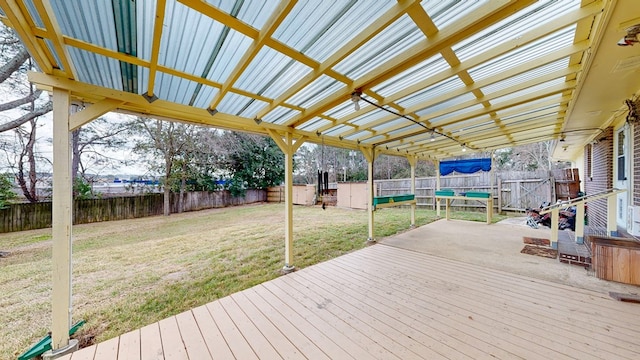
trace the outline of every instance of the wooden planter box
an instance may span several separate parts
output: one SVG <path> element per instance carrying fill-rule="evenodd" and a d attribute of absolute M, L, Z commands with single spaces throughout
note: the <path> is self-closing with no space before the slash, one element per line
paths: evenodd
<path fill-rule="evenodd" d="M 640 241 L 626 238 L 600 237 L 598 236 L 590 236 L 590 241 L 592 253 L 592 265 L 595 270 L 596 276 L 601 279 L 636 285 L 640 285 Z"/>

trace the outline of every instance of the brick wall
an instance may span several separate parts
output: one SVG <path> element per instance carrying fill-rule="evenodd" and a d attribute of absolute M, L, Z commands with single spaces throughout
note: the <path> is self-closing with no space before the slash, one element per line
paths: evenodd
<path fill-rule="evenodd" d="M 632 193 L 633 205 L 640 206 L 640 124 L 636 124 L 633 128 L 633 143 L 632 141 L 633 147 L 632 151 L 633 157 L 633 162 L 632 166 L 633 176 L 633 195 Z"/>
<path fill-rule="evenodd" d="M 591 154 L 585 153 L 585 169 L 591 168 L 593 176 L 590 178 L 586 175 L 584 181 L 585 185 L 584 188 L 587 195 L 594 194 L 609 189 L 613 187 L 613 128 L 608 128 L 600 136 L 600 141 L 592 146 Z M 607 222 L 607 202 L 605 198 L 588 203 L 587 213 L 589 221 L 589 226 L 606 228 Z M 634 177 L 637 176 L 640 180 L 640 173 L 634 173 Z M 590 151 L 587 145 L 585 152 Z M 591 164 L 587 163 L 591 159 Z M 634 134 L 634 137 L 640 135 Z M 634 195 L 634 202 L 636 201 Z"/>

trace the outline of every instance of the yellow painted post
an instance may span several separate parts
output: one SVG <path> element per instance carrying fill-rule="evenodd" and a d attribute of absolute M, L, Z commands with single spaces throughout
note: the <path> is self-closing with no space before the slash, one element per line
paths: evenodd
<path fill-rule="evenodd" d="M 436 160 L 434 163 L 436 170 L 436 190 L 440 190 L 441 188 L 441 183 L 439 167 L 439 160 Z M 441 216 L 441 200 L 437 198 L 436 203 L 436 214 L 438 218 Z M 448 220 L 448 215 L 447 218 Z"/>
<path fill-rule="evenodd" d="M 558 231 L 559 223 L 559 208 L 556 208 L 551 211 L 551 248 L 556 249 L 558 249 L 558 235 L 559 229 Z"/>
<path fill-rule="evenodd" d="M 493 207 L 493 199 L 491 194 L 490 196 L 487 200 L 487 215 L 486 213 L 487 219 L 487 225 L 490 225 L 492 221 Z"/>
<path fill-rule="evenodd" d="M 71 314 L 72 310 L 71 293 L 71 286 L 72 264 L 71 260 L 72 244 L 72 208 L 71 139 L 69 130 L 70 104 L 69 91 L 53 88 L 53 182 L 52 205 L 52 235 L 53 239 L 52 258 L 52 347 L 54 351 L 68 347 L 70 343 L 68 333 L 71 326 Z"/>
<path fill-rule="evenodd" d="M 285 180 L 284 191 L 285 213 L 285 264 L 283 268 L 283 272 L 290 272 L 294 270 L 293 259 L 293 193 L 293 157 L 298 148 L 304 143 L 305 138 L 303 137 L 294 141 L 292 134 L 288 132 L 283 136 L 272 130 L 268 132 L 285 156 Z"/>
<path fill-rule="evenodd" d="M 580 202 L 576 204 L 575 227 L 575 235 L 577 244 L 584 244 L 584 219 L 585 217 L 584 202 Z"/>
<path fill-rule="evenodd" d="M 374 231 L 374 207 L 373 202 L 375 194 L 374 186 L 374 182 L 373 169 L 375 157 L 375 148 L 360 148 L 368 164 L 367 179 L 367 187 L 369 192 L 368 203 L 367 210 L 368 208 L 368 235 L 367 242 L 375 242 Z"/>
<path fill-rule="evenodd" d="M 445 210 L 446 220 L 450 220 L 450 211 L 451 199 L 446 199 L 446 203 Z"/>
<path fill-rule="evenodd" d="M 293 191 L 293 154 L 290 147 L 292 140 L 291 132 L 285 135 L 285 143 L 289 145 L 287 151 L 285 153 L 285 229 L 285 262 L 284 271 L 293 270 L 293 255 L 292 251 L 293 239 L 293 199 L 292 195 Z"/>
<path fill-rule="evenodd" d="M 617 194 L 618 193 L 614 192 L 607 197 L 607 234 L 610 236 L 617 236 L 617 211 L 616 207 L 617 199 Z"/>
<path fill-rule="evenodd" d="M 411 223 L 410 225 L 412 228 L 415 227 L 415 216 L 417 199 L 415 196 L 416 194 L 416 181 L 415 176 L 416 164 L 417 160 L 415 156 L 410 156 L 406 159 L 408 159 L 411 169 L 411 193 L 414 194 L 414 198 L 416 202 L 411 204 Z"/>

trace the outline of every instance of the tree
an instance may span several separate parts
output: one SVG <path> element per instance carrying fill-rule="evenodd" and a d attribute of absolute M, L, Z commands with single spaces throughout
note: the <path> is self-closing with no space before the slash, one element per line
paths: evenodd
<path fill-rule="evenodd" d="M 0 209 L 3 209 L 7 207 L 6 205 L 12 200 L 16 198 L 16 194 L 13 191 L 13 187 L 12 183 L 10 179 L 11 176 L 8 174 L 0 174 Z"/>
<path fill-rule="evenodd" d="M 127 145 L 128 141 L 125 135 L 129 132 L 130 123 L 124 122 L 111 121 L 104 117 L 101 117 L 77 129 L 72 132 L 72 173 L 74 188 L 74 196 L 92 197 L 93 195 L 91 184 L 94 180 L 88 172 L 100 173 L 106 168 L 116 168 L 122 161 L 110 155 L 116 150 Z"/>
<path fill-rule="evenodd" d="M 134 151 L 140 155 L 146 160 L 152 171 L 156 171 L 163 174 L 164 202 L 164 215 L 169 216 L 171 211 L 170 204 L 170 196 L 172 187 L 177 184 L 176 180 L 184 177 L 178 172 L 185 169 L 180 165 L 176 170 L 173 166 L 180 161 L 187 163 L 190 157 L 189 152 L 190 146 L 194 145 L 195 126 L 178 123 L 139 117 L 129 124 L 132 134 L 138 136 L 135 142 Z M 173 171 L 177 170 L 178 175 Z"/>
<path fill-rule="evenodd" d="M 552 142 L 547 141 L 518 146 L 517 147 L 501 149 L 495 151 L 495 160 L 496 168 L 500 170 L 529 171 L 540 170 L 550 170 L 553 166 L 551 159 Z"/>
<path fill-rule="evenodd" d="M 0 113 L 10 113 L 6 122 L 0 123 L 0 132 L 9 131 L 52 111 L 52 103 L 48 96 L 43 96 L 42 90 L 34 90 L 26 77 L 26 71 L 36 69 L 26 49 L 15 35 L 13 31 L 0 23 L 0 90 L 6 102 L 0 104 Z"/>
<path fill-rule="evenodd" d="M 220 161 L 220 167 L 228 171 L 231 179 L 229 189 L 234 196 L 242 196 L 246 189 L 262 189 L 283 183 L 284 177 L 284 155 L 271 138 L 245 133 L 227 131 L 220 137 L 220 144 L 222 155 Z"/>
<path fill-rule="evenodd" d="M 36 170 L 38 158 L 35 151 L 36 141 L 37 118 L 52 111 L 52 101 L 39 90 L 35 90 L 26 77 L 26 71 L 36 69 L 27 51 L 20 41 L 11 30 L 0 23 L 0 95 L 7 101 L 0 103 L 0 114 L 2 118 L 8 120 L 0 123 L 0 133 L 15 130 L 18 142 L 4 147 L 6 152 L 10 148 L 15 156 L 8 155 L 9 160 L 21 189 L 28 201 L 33 202 L 39 201 L 36 191 L 37 174 Z M 22 125 L 31 125 L 28 131 Z"/>
<path fill-rule="evenodd" d="M 37 188 L 37 183 L 36 160 L 34 150 L 36 139 L 36 119 L 29 120 L 31 127 L 30 131 L 24 130 L 20 127 L 15 130 L 18 136 L 21 151 L 17 158 L 17 162 L 16 177 L 19 185 L 25 197 L 29 202 L 34 203 L 38 201 Z M 28 166 L 28 170 L 25 170 L 25 165 Z"/>

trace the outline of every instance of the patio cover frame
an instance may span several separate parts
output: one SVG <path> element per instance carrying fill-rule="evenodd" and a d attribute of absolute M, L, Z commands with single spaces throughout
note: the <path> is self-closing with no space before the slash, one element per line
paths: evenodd
<path fill-rule="evenodd" d="M 28 74 L 31 82 L 53 94 L 54 112 L 53 316 L 52 335 L 54 352 L 69 345 L 68 329 L 71 323 L 71 269 L 72 213 L 70 132 L 106 113 L 113 111 L 271 136 L 285 154 L 285 268 L 293 267 L 292 160 L 297 147 L 308 142 L 362 151 L 368 163 L 369 185 L 373 195 L 373 163 L 380 153 L 408 157 L 414 173 L 417 159 L 439 160 L 462 155 L 464 150 L 483 151 L 559 138 L 572 110 L 572 99 L 582 86 L 592 47 L 597 43 L 614 1 L 600 0 L 590 1 L 480 0 L 467 2 L 397 1 L 240 1 L 162 0 L 133 2 L 128 0 L 0 0 L 0 20 L 16 31 L 41 71 Z M 369 204 L 369 239 L 374 239 L 373 206 Z M 70 104 L 79 104 L 85 109 L 70 115 Z"/>

